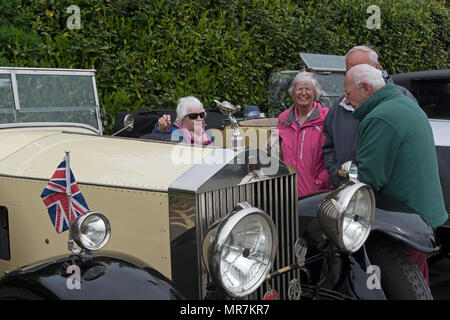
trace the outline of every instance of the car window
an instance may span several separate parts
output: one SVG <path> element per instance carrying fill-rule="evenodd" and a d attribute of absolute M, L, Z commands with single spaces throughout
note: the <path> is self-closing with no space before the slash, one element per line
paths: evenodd
<path fill-rule="evenodd" d="M 416 98 L 419 104 L 426 113 L 429 118 L 442 119 L 450 119 L 450 79 L 432 79 L 430 80 L 413 80 L 411 84 L 411 91 Z"/>

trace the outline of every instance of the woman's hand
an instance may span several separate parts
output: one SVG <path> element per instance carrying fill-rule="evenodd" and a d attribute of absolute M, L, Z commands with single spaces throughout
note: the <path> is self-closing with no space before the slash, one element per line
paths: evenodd
<path fill-rule="evenodd" d="M 159 118 L 158 123 L 158 130 L 161 132 L 169 132 L 171 128 L 171 116 L 168 114 L 164 114 L 163 116 Z"/>

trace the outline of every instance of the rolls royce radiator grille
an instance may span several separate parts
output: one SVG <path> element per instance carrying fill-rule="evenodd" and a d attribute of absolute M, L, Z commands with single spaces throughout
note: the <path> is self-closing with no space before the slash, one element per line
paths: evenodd
<path fill-rule="evenodd" d="M 279 241 L 277 254 L 271 272 L 295 263 L 294 245 L 299 236 L 297 201 L 296 174 L 271 179 L 202 193 L 197 196 L 197 239 L 203 239 L 208 227 L 231 211 L 239 202 L 246 201 L 250 204 L 263 210 L 272 218 L 277 228 Z M 264 283 L 257 291 L 247 297 L 247 299 L 262 299 L 269 289 L 275 289 L 282 299 L 287 299 L 288 286 L 291 280 L 299 277 L 299 270 L 276 277 Z M 203 263 L 201 263 L 201 279 L 200 287 L 201 297 L 205 296 L 207 283 L 210 281 Z"/>

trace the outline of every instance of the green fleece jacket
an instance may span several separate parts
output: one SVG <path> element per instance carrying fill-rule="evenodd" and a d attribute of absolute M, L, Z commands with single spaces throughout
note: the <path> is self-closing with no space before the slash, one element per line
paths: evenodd
<path fill-rule="evenodd" d="M 439 176 L 434 140 L 432 130 L 426 115 L 418 105 L 404 95 L 392 84 L 387 84 L 380 89 L 353 112 L 353 116 L 361 121 L 358 133 L 358 145 L 357 158 L 360 181 L 369 184 L 377 194 L 377 207 L 387 210 L 417 213 L 422 217 L 434 228 L 446 222 L 448 215 L 445 208 Z"/>

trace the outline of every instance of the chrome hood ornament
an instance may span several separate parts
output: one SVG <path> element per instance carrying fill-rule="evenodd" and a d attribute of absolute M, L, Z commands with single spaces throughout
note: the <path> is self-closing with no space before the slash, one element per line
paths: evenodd
<path fill-rule="evenodd" d="M 230 121 L 231 125 L 230 125 L 234 135 L 230 138 L 232 143 L 231 147 L 236 150 L 244 150 L 244 140 L 240 133 L 238 128 L 238 124 L 234 116 L 234 114 L 240 111 L 241 107 L 232 105 L 230 102 L 226 101 L 221 102 L 217 100 L 213 100 L 217 105 L 219 109 Z"/>

